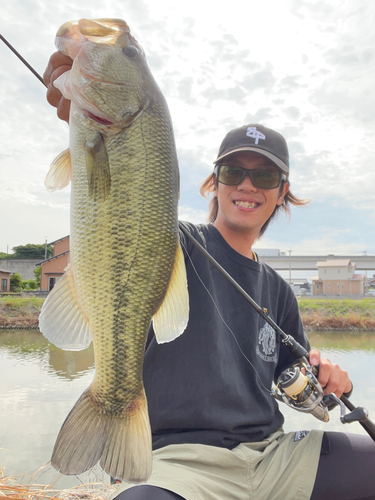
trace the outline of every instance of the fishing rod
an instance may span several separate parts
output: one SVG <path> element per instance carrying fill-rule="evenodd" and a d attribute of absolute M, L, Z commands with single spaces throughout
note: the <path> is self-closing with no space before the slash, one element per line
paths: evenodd
<path fill-rule="evenodd" d="M 265 321 L 281 336 L 281 340 L 296 358 L 297 364 L 285 370 L 278 378 L 276 387 L 271 393 L 275 398 L 285 403 L 289 406 L 299 411 L 312 413 L 317 418 L 325 422 L 329 421 L 328 406 L 334 403 L 340 405 L 340 419 L 342 423 L 359 422 L 373 440 L 375 441 L 375 425 L 369 418 L 369 412 L 361 406 L 356 407 L 344 394 L 339 399 L 335 394 L 323 395 L 323 391 L 316 377 L 317 373 L 308 361 L 308 351 L 290 335 L 285 333 L 273 320 L 269 315 L 267 309 L 258 305 L 254 300 L 192 235 L 179 222 L 179 228 L 194 245 L 230 282 L 242 295 Z M 345 406 L 351 413 L 346 413 Z"/>
<path fill-rule="evenodd" d="M 235 287 L 272 328 L 279 333 L 285 346 L 292 352 L 299 364 L 284 371 L 278 378 L 279 389 L 271 392 L 275 398 L 285 402 L 289 406 L 300 411 L 308 411 L 321 420 L 328 421 L 328 411 L 323 399 L 332 401 L 339 404 L 341 412 L 340 421 L 344 423 L 359 422 L 373 440 L 375 441 L 375 424 L 370 420 L 368 411 L 362 407 L 357 407 L 343 394 L 340 399 L 333 394 L 325 396 L 308 360 L 308 352 L 292 336 L 285 333 L 270 317 L 266 308 L 261 308 L 188 231 L 187 231 L 180 222 L 179 227 L 184 234 Z M 37 72 L 0 33 L 0 38 L 39 80 L 45 86 L 43 79 Z M 345 407 L 352 412 L 346 415 Z M 301 380 L 303 385 L 301 389 Z"/>
<path fill-rule="evenodd" d="M 46 86 L 43 80 L 43 79 L 34 69 L 20 54 L 5 38 L 5 37 L 0 34 L 0 38 L 10 49 L 26 66 L 41 82 L 42 84 Z"/>

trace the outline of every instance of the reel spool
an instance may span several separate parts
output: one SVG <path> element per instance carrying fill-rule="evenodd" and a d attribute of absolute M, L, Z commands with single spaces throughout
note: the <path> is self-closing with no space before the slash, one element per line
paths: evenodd
<path fill-rule="evenodd" d="M 312 413 L 315 417 L 324 422 L 329 422 L 329 417 L 328 410 L 323 401 L 323 391 L 307 360 L 288 368 L 282 372 L 278 378 L 276 387 L 272 389 L 271 393 L 277 400 L 282 401 L 292 408 L 298 411 Z"/>

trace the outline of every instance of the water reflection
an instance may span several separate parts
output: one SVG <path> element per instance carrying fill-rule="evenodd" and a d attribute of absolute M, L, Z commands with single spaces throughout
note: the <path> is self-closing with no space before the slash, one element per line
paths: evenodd
<path fill-rule="evenodd" d="M 94 356 L 92 346 L 82 351 L 64 351 L 55 347 L 38 331 L 12 330 L 4 331 L 0 332 L 0 463 L 5 469 L 5 474 L 12 476 L 19 474 L 33 473 L 43 465 L 49 462 L 55 441 L 62 423 L 80 395 L 91 383 L 94 372 Z M 98 468 L 96 474 L 88 473 L 82 475 L 78 478 L 65 476 L 58 480 L 57 488 L 67 488 L 85 482 L 105 480 L 109 477 Z M 49 484 L 54 483 L 60 475 L 48 464 L 34 481 Z"/>
<path fill-rule="evenodd" d="M 51 375 L 66 379 L 73 380 L 87 373 L 94 368 L 94 352 L 91 344 L 88 349 L 81 351 L 65 351 L 56 347 L 52 344 L 38 331 L 13 330 L 9 331 L 0 331 L 0 352 L 5 353 L 15 361 L 22 363 L 26 361 L 37 362 Z"/>
<path fill-rule="evenodd" d="M 375 352 L 375 332 L 313 332 L 308 334 L 310 344 L 318 349 L 327 351 L 336 350 L 347 352 L 347 353 L 358 350 L 373 353 Z"/>

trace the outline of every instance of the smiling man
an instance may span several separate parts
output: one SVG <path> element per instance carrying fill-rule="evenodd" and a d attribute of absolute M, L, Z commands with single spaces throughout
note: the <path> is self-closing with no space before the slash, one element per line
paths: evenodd
<path fill-rule="evenodd" d="M 287 179 L 289 168 L 288 150 L 285 140 L 279 133 L 260 125 L 247 125 L 229 132 L 222 143 L 215 164 L 214 172 L 202 186 L 202 194 L 214 188 L 214 196 L 211 211 L 211 221 L 230 245 L 245 256 L 252 258 L 251 247 L 255 241 L 264 231 L 263 227 L 283 204 L 285 209 L 289 201 L 293 200 L 293 204 L 304 204 L 303 200 L 298 200 L 291 197 L 285 198 L 289 190 Z M 245 253 L 240 250 L 245 248 Z"/>
<path fill-rule="evenodd" d="M 144 380 L 152 431 L 154 457 L 152 474 L 147 484 L 138 486 L 122 483 L 112 497 L 118 500 L 250 500 L 309 500 L 346 500 L 375 499 L 375 443 L 367 436 L 316 430 L 284 434 L 282 427 L 284 420 L 277 403 L 270 393 L 271 385 L 283 370 L 292 365 L 295 360 L 276 333 L 188 239 L 182 231 L 180 237 L 185 256 L 190 302 L 190 316 L 186 332 L 171 343 L 158 344 L 151 327 L 145 353 Z M 212 194 L 209 211 L 209 224 L 184 223 L 185 229 L 190 232 L 259 305 L 267 309 L 270 317 L 309 351 L 310 345 L 304 333 L 296 299 L 289 285 L 273 270 L 258 259 L 252 248 L 254 241 L 262 235 L 275 215 L 281 210 L 288 212 L 290 204 L 302 205 L 306 202 L 297 198 L 289 190 L 289 159 L 286 141 L 279 133 L 259 124 L 250 124 L 230 131 L 221 144 L 213 173 L 202 183 L 201 194 Z M 346 372 L 312 349 L 309 362 L 319 366 L 319 381 L 326 394 L 334 392 L 338 397 L 351 392 L 352 384 Z M 48 88 L 47 97 L 62 119 L 68 120 L 69 104 L 53 85 L 54 80 L 71 66 L 71 60 L 60 53 L 54 53 L 43 77 Z"/>

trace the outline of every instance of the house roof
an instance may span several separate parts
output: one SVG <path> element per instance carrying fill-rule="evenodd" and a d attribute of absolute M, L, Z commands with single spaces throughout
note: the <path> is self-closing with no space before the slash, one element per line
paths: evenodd
<path fill-rule="evenodd" d="M 317 267 L 347 267 L 351 265 L 355 267 L 356 265 L 357 264 L 351 262 L 350 259 L 331 259 L 333 260 L 322 261 L 318 261 L 316 264 Z"/>
<path fill-rule="evenodd" d="M 8 270 L 0 269 L 1 274 L 2 273 L 13 274 L 13 272 Z"/>
<path fill-rule="evenodd" d="M 42 261 L 36 264 L 36 266 L 38 266 L 50 261 L 54 259 L 56 259 L 70 252 L 69 250 L 66 251 L 60 254 L 53 256 L 48 259 Z"/>
<path fill-rule="evenodd" d="M 70 237 L 70 235 L 64 237 L 49 243 L 47 244 L 49 245 L 53 245 Z"/>
<path fill-rule="evenodd" d="M 363 280 L 365 279 L 365 275 L 361 274 L 353 274 L 352 278 L 349 279 L 354 280 Z"/>

